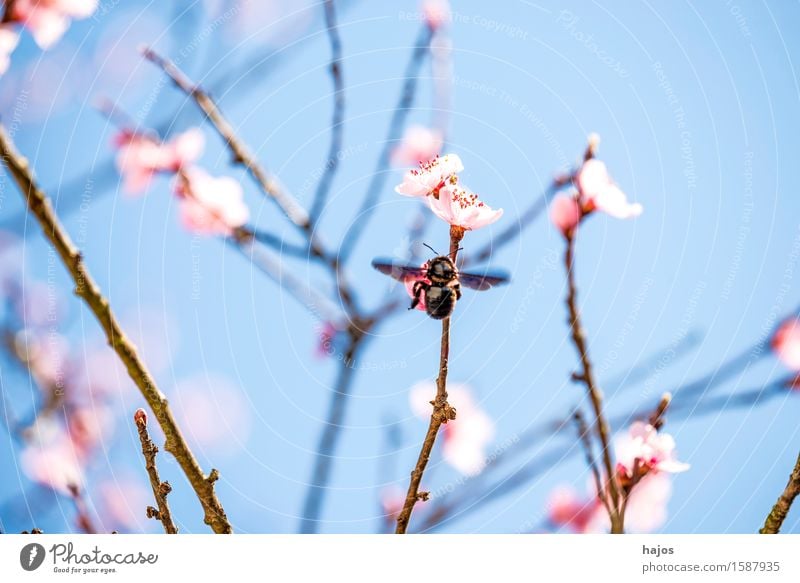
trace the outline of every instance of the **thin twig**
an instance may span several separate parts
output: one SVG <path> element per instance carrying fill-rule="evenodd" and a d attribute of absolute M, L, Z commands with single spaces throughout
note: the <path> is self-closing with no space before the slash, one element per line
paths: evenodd
<path fill-rule="evenodd" d="M 448 394 L 446 388 L 449 363 L 450 341 L 450 315 L 442 320 L 439 372 L 436 381 L 437 392 L 435 398 L 431 403 L 433 407 L 428 429 L 414 469 L 411 474 L 411 478 L 403 508 L 397 519 L 396 534 L 405 534 L 407 530 L 412 511 L 417 501 L 427 499 L 429 493 L 418 491 L 421 481 L 435 443 L 436 437 L 442 424 L 456 419 L 456 411 L 447 401 Z M 451 226 L 449 256 L 455 265 L 460 242 L 465 232 L 459 227 Z"/>
<path fill-rule="evenodd" d="M 383 146 L 361 205 L 355 215 L 356 219 L 341 244 L 339 254 L 340 261 L 345 263 L 353 251 L 374 212 L 375 204 L 381 193 L 389 175 L 387 171 L 390 161 L 392 152 L 401 136 L 408 115 L 414 100 L 418 80 L 419 70 L 429 49 L 432 33 L 431 27 L 424 25 L 421 30 L 415 47 L 405 72 L 405 80 L 400 97 L 392 116 L 389 127 L 387 138 Z"/>
<path fill-rule="evenodd" d="M 763 527 L 759 530 L 760 534 L 778 534 L 783 522 L 789 511 L 793 502 L 800 492 L 800 454 L 798 457 L 788 482 L 784 490 L 779 497 L 766 519 Z"/>
<path fill-rule="evenodd" d="M 83 492 L 80 487 L 74 484 L 69 484 L 68 489 L 76 510 L 77 516 L 76 518 L 77 524 L 81 531 L 86 534 L 96 534 L 97 530 L 89 514 L 87 506 L 83 496 Z"/>
<path fill-rule="evenodd" d="M 53 211 L 49 198 L 37 185 L 26 160 L 16 152 L 4 127 L 0 124 L 0 157 L 9 170 L 26 200 L 29 210 L 38 220 L 45 235 L 54 247 L 75 283 L 75 292 L 86 304 L 93 313 L 106 334 L 107 340 L 125 366 L 130 376 L 152 409 L 166 437 L 165 449 L 174 455 L 193 488 L 204 510 L 206 523 L 217 533 L 231 533 L 232 528 L 214 490 L 214 484 L 219 475 L 215 469 L 206 477 L 182 434 L 164 395 L 158 388 L 151 374 L 124 333 L 108 302 L 90 274 L 80 253 Z"/>
<path fill-rule="evenodd" d="M 344 420 L 346 409 L 346 403 L 352 383 L 355 364 L 354 360 L 357 356 L 361 340 L 356 340 L 351 337 L 349 344 L 340 363 L 340 369 L 339 376 L 333 390 L 325 424 L 317 445 L 310 484 L 305 496 L 300 527 L 300 533 L 314 533 L 318 531 L 321 513 L 332 467 L 333 457 Z"/>
<path fill-rule="evenodd" d="M 133 416 L 139 436 L 146 464 L 146 468 L 155 500 L 158 508 L 147 507 L 147 518 L 154 518 L 162 523 L 164 529 L 167 534 L 177 534 L 178 530 L 172 519 L 171 512 L 166 498 L 173 489 L 168 481 L 161 482 L 155 460 L 158 448 L 150 438 L 147 429 L 147 415 L 143 409 L 138 409 Z"/>
<path fill-rule="evenodd" d="M 581 411 L 577 409 L 572 417 L 577 425 L 579 441 L 583 448 L 587 465 L 589 467 L 594 483 L 597 497 L 603 504 L 609 514 L 612 512 L 609 506 L 609 501 L 604 488 L 600 473 L 595 461 L 590 431 Z"/>
<path fill-rule="evenodd" d="M 327 162 L 317 187 L 310 212 L 310 221 L 315 224 L 323 209 L 334 178 L 339 166 L 339 155 L 342 148 L 344 123 L 345 96 L 342 69 L 342 47 L 336 19 L 336 12 L 333 0 L 325 0 L 324 5 L 327 30 L 331 48 L 331 57 L 330 70 L 334 88 L 334 106 L 331 127 L 331 138 Z"/>
<path fill-rule="evenodd" d="M 259 163 L 251 153 L 246 145 L 236 134 L 233 128 L 209 94 L 191 80 L 171 61 L 162 57 L 146 46 L 142 51 L 145 58 L 157 66 L 172 80 L 176 87 L 192 99 L 203 112 L 211 124 L 224 141 L 232 155 L 234 163 L 243 166 L 265 195 L 276 203 L 291 223 L 297 227 L 306 238 L 310 256 L 319 260 L 329 267 L 336 281 L 338 293 L 344 305 L 350 313 L 355 313 L 357 309 L 356 301 L 352 290 L 345 280 L 341 266 L 343 262 L 340 257 L 327 251 L 316 237 L 314 226 L 309 215 L 296 199 L 272 176 Z"/>
<path fill-rule="evenodd" d="M 577 291 L 574 274 L 574 238 L 572 232 L 566 236 L 565 266 L 568 288 L 566 303 L 568 308 L 571 337 L 579 355 L 582 369 L 581 373 L 575 375 L 576 380 L 582 381 L 586 386 L 595 417 L 595 426 L 600 444 L 603 463 L 606 474 L 607 488 L 611 510 L 610 517 L 613 534 L 621 534 L 623 526 L 619 521 L 618 511 L 620 499 L 619 489 L 612 459 L 610 444 L 610 433 L 608 423 L 603 413 L 602 396 L 594 378 L 591 361 L 589 357 L 585 334 L 580 319 L 580 314 L 577 303 Z"/>

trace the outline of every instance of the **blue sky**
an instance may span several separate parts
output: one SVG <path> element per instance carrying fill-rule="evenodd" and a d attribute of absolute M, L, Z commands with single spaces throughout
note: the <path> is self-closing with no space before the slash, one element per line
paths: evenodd
<path fill-rule="evenodd" d="M 800 41 L 790 28 L 800 15 L 795 3 L 494 2 L 460 1 L 450 28 L 454 74 L 447 149 L 462 156 L 464 182 L 507 213 L 499 223 L 463 240 L 467 253 L 488 241 L 543 191 L 555 172 L 578 162 L 590 131 L 602 135 L 599 155 L 622 188 L 646 210 L 633 222 L 593 216 L 581 231 L 576 250 L 578 288 L 591 350 L 612 416 L 655 403 L 659 395 L 700 377 L 759 341 L 800 302 L 794 275 L 798 259 L 798 82 L 794 65 Z M 151 43 L 211 89 L 237 130 L 261 159 L 305 204 L 312 199 L 315 172 L 326 160 L 332 99 L 321 4 L 290 3 L 296 12 L 284 20 L 255 15 L 244 28 L 215 3 L 127 3 L 73 26 L 57 47 L 43 54 L 26 37 L 0 87 L 0 113 L 7 124 L 18 114 L 16 141 L 58 204 L 91 269 L 131 328 L 149 331 L 144 357 L 171 356 L 156 378 L 178 407 L 177 386 L 188 378 L 225 377 L 251 415 L 248 426 L 226 428 L 228 446 L 196 447 L 202 465 L 220 468 L 219 494 L 237 531 L 295 532 L 314 449 L 337 369 L 334 362 L 314 359 L 315 322 L 308 312 L 219 240 L 194 238 L 179 227 L 167 180 L 159 180 L 144 198 L 125 197 L 110 166 L 112 128 L 92 107 L 101 95 L 117 101 L 141 123 L 175 133 L 200 122 L 195 108 L 134 52 L 139 43 Z M 521 237 L 495 254 L 490 264 L 512 271 L 513 285 L 483 294 L 467 292 L 454 317 L 450 379 L 469 383 L 498 428 L 493 449 L 582 401 L 582 388 L 568 381 L 577 359 L 567 335 L 561 238 L 542 216 Z M 404 488 L 426 426 L 409 411 L 407 388 L 437 373 L 439 325 L 413 311 L 382 325 L 363 358 L 349 405 L 321 531 L 372 533 L 379 529 L 378 492 L 391 483 Z M 754 532 L 784 485 L 800 446 L 797 395 L 784 394 L 754 408 L 733 407 L 703 415 L 677 415 L 666 426 L 692 470 L 676 477 L 665 532 Z M 336 242 L 348 231 L 372 173 L 419 29 L 415 2 L 380 3 L 351 0 L 339 6 L 346 102 L 343 160 L 319 227 L 326 241 Z M 478 508 L 445 525 L 444 532 L 515 532 L 539 525 L 548 491 L 562 482 L 584 488 L 588 475 L 579 455 L 571 455 L 507 496 L 481 498 Z M 369 266 L 375 255 L 393 255 L 417 207 L 390 190 L 401 174 L 394 170 L 349 270 L 367 305 L 378 305 L 389 284 Z M 120 422 L 90 477 L 131 476 L 145 484 L 129 414 L 144 402 L 131 391 L 114 401 Z M 208 126 L 204 167 L 240 178 L 256 224 L 294 242 L 297 235 L 231 160 Z M 4 177 L 0 222 L 22 236 L 28 275 L 42 280 L 48 276 L 48 254 L 37 226 L 22 216 L 19 196 Z M 162 456 L 161 465 L 175 487 L 173 511 L 185 531 L 203 531 L 201 514 L 175 464 Z M 787 372 L 768 355 L 713 390 L 727 395 L 761 387 Z M 99 328 L 77 301 L 70 298 L 64 328 L 77 352 L 101 343 Z M 605 384 L 675 344 L 690 330 L 699 337 L 690 353 L 649 368 L 643 383 Z M 425 65 L 410 122 L 426 124 L 436 115 L 430 66 Z M 3 363 L 3 390 L 23 404 L 32 387 Z M 40 521 L 49 532 L 71 528 L 71 508 L 62 501 Z M 325 292 L 330 285 L 323 271 L 286 258 L 286 267 Z M 434 457 L 430 490 L 456 483 L 460 476 Z M 0 467 L 17 477 L 15 444 L 0 438 Z M 544 439 L 508 463 L 509 472 L 555 444 Z M 447 228 L 436 221 L 424 238 L 434 249 L 447 247 Z M 30 484 L 22 477 L 0 483 L 0 496 L 6 500 Z M 10 531 L 29 528 L 29 516 L 0 516 Z M 386 448 L 389 424 L 399 431 L 399 445 Z M 784 530 L 798 533 L 800 516 L 793 511 Z M 57 269 L 55 279 L 67 293 L 69 281 Z M 235 79 L 253 61 L 264 66 Z"/>

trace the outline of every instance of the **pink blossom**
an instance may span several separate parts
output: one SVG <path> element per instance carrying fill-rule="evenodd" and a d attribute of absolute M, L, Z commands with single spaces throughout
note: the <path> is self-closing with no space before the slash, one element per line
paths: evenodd
<path fill-rule="evenodd" d="M 438 198 L 429 196 L 426 200 L 433 213 L 438 217 L 453 226 L 457 226 L 467 230 L 475 230 L 496 222 L 503 215 L 503 209 L 493 209 L 481 201 L 476 194 L 468 189 L 453 185 L 446 185 L 440 189 Z"/>
<path fill-rule="evenodd" d="M 675 456 L 675 441 L 671 435 L 659 431 L 650 425 L 639 420 L 631 424 L 628 434 L 620 437 L 616 440 L 615 447 L 617 462 L 617 470 L 623 480 L 634 478 L 634 469 L 638 470 L 640 476 L 650 473 L 664 472 L 671 473 L 678 473 L 688 470 L 690 466 L 677 460 Z"/>
<path fill-rule="evenodd" d="M 783 322 L 775 333 L 772 339 L 771 344 L 773 350 L 779 359 L 788 367 L 793 370 L 800 370 L 800 318 L 792 317 Z"/>
<path fill-rule="evenodd" d="M 83 458 L 88 458 L 89 454 L 107 438 L 112 428 L 112 420 L 113 416 L 110 410 L 99 405 L 92 407 L 81 407 L 71 410 L 68 415 L 67 422 L 68 433 L 76 452 Z"/>
<path fill-rule="evenodd" d="M 41 48 L 46 50 L 52 46 L 61 38 L 68 27 L 71 19 L 83 19 L 91 16 L 97 8 L 98 0 L 14 0 L 12 7 L 12 19 L 21 23 L 29 29 L 36 42 Z"/>
<path fill-rule="evenodd" d="M 229 177 L 213 177 L 201 169 L 193 168 L 183 172 L 175 184 L 176 193 L 180 198 L 180 214 L 183 225 L 188 230 L 196 233 L 210 235 L 232 235 L 235 229 L 244 225 L 249 220 L 249 210 L 244 201 L 242 188 L 239 182 Z"/>
<path fill-rule="evenodd" d="M 604 163 L 593 158 L 584 162 L 577 175 L 576 180 L 584 213 L 597 209 L 619 219 L 633 218 L 640 215 L 643 209 L 640 203 L 629 203 L 625 194 L 611 179 Z"/>
<path fill-rule="evenodd" d="M 596 496 L 581 497 L 571 486 L 558 486 L 551 493 L 546 503 L 549 523 L 557 527 L 564 527 L 576 533 L 602 532 L 602 520 L 598 513 L 606 513 L 605 508 Z"/>
<path fill-rule="evenodd" d="M 55 435 L 48 436 L 44 439 L 37 439 L 20 453 L 20 460 L 23 471 L 30 479 L 65 495 L 69 495 L 71 486 L 81 487 L 84 481 L 83 472 L 83 458 L 73 445 L 68 435 L 59 430 Z"/>
<path fill-rule="evenodd" d="M 457 180 L 456 174 L 463 170 L 463 165 L 459 157 L 453 153 L 442 156 L 436 156 L 431 160 L 419 162 L 419 169 L 413 169 L 406 172 L 403 178 L 403 182 L 395 188 L 396 192 L 404 196 L 423 197 L 430 195 L 438 196 L 439 190 L 446 184 L 455 184 Z"/>
<path fill-rule="evenodd" d="M 555 197 L 550 206 L 550 215 L 551 221 L 563 234 L 568 235 L 572 232 L 579 223 L 581 218 L 581 208 L 573 195 L 560 195 Z"/>
<path fill-rule="evenodd" d="M 448 401 L 457 411 L 457 418 L 443 425 L 443 459 L 461 473 L 469 476 L 479 474 L 486 465 L 486 448 L 494 437 L 495 429 L 491 419 L 474 400 L 471 389 L 465 384 L 454 383 L 447 386 Z M 436 394 L 436 387 L 433 382 L 426 381 L 416 384 L 410 391 L 410 401 L 412 409 L 419 418 L 428 419 L 431 413 L 430 401 L 434 399 Z"/>
<path fill-rule="evenodd" d="M 440 154 L 443 143 L 442 135 L 440 131 L 422 126 L 416 125 L 407 128 L 401 141 L 392 153 L 392 163 L 399 166 L 416 165 L 430 161 Z"/>
<path fill-rule="evenodd" d="M 580 534 L 609 533 L 611 525 L 607 510 L 597 497 L 592 483 L 586 497 L 579 496 L 571 487 L 561 486 L 555 489 L 548 500 L 548 518 L 552 525 Z M 672 493 L 671 478 L 666 474 L 649 474 L 640 480 L 630 493 L 625 512 L 625 531 L 635 533 L 651 533 L 664 525 L 668 516 L 668 502 Z"/>
<path fill-rule="evenodd" d="M 329 321 L 323 323 L 320 327 L 318 333 L 318 342 L 315 353 L 315 356 L 319 358 L 325 358 L 335 353 L 336 348 L 335 343 L 338 335 L 342 333 L 342 329 L 335 323 Z"/>
<path fill-rule="evenodd" d="M 161 142 L 150 135 L 140 134 L 125 130 L 115 137 L 114 142 L 119 149 L 116 161 L 117 167 L 124 180 L 124 189 L 130 193 L 139 193 L 145 190 L 153 177 L 157 172 L 175 173 L 194 162 L 201 156 L 204 148 L 204 137 L 200 129 L 193 128 L 166 142 Z"/>
<path fill-rule="evenodd" d="M 15 49 L 19 41 L 19 34 L 9 26 L 5 25 L 0 25 L 0 76 L 7 71 L 11 62 L 11 55 Z"/>
<path fill-rule="evenodd" d="M 449 0 L 423 0 L 422 5 L 422 11 L 424 18 L 428 25 L 432 30 L 436 30 L 450 21 L 451 15 Z"/>

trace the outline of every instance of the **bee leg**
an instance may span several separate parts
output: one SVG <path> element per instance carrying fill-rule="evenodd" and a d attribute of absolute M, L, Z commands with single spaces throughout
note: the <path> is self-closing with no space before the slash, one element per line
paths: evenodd
<path fill-rule="evenodd" d="M 456 283 L 453 287 L 456 295 L 456 299 L 458 300 L 462 298 L 461 288 L 459 283 Z"/>
<path fill-rule="evenodd" d="M 422 291 L 427 287 L 424 281 L 416 281 L 412 289 L 413 297 L 412 303 L 408 309 L 411 310 L 415 309 L 419 304 L 421 300 L 421 295 Z"/>

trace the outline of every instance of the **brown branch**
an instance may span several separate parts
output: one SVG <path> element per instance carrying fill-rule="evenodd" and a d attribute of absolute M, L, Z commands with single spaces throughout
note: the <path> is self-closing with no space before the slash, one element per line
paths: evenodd
<path fill-rule="evenodd" d="M 412 472 L 407 494 L 402 511 L 398 515 L 395 533 L 400 534 L 406 533 L 413 508 L 418 500 L 424 500 L 428 499 L 428 493 L 418 491 L 421 481 L 435 443 L 436 438 L 441 425 L 456 418 L 456 411 L 447 401 L 448 396 L 446 387 L 449 363 L 450 341 L 450 316 L 442 320 L 439 373 L 436 382 L 437 390 L 435 398 L 431 403 L 433 407 L 428 429 L 415 467 Z M 449 256 L 455 265 L 460 242 L 464 235 L 464 230 L 459 227 L 451 226 Z"/>
<path fill-rule="evenodd" d="M 584 450 L 585 458 L 587 464 L 591 472 L 595 487 L 597 497 L 603 504 L 609 514 L 612 512 L 609 503 L 602 481 L 599 470 L 595 461 L 591 438 L 590 430 L 580 410 L 576 410 L 573 417 L 577 427 L 579 440 Z"/>
<path fill-rule="evenodd" d="M 172 519 L 171 512 L 167 500 L 167 495 L 173 490 L 168 481 L 161 482 L 155 460 L 158 448 L 150 438 L 147 429 L 147 416 L 145 411 L 140 408 L 134 413 L 134 419 L 139 436 L 146 465 L 146 470 L 148 474 L 155 500 L 158 508 L 147 506 L 147 518 L 154 518 L 162 523 L 164 529 L 167 534 L 177 534 L 178 530 Z"/>
<path fill-rule="evenodd" d="M 90 517 L 81 489 L 76 484 L 69 484 L 68 489 L 77 513 L 77 524 L 81 531 L 86 534 L 96 534 L 97 530 Z"/>
<path fill-rule="evenodd" d="M 342 147 L 344 122 L 345 97 L 342 70 L 342 47 L 336 19 L 336 12 L 333 0 L 325 0 L 324 4 L 327 29 L 331 47 L 331 57 L 330 70 L 334 88 L 334 106 L 331 127 L 331 138 L 325 170 L 318 184 L 310 212 L 310 219 L 312 223 L 316 222 L 323 209 L 335 175 L 339 165 L 339 154 Z"/>
<path fill-rule="evenodd" d="M 760 534 L 778 534 L 783 522 L 787 515 L 793 502 L 800 492 L 800 454 L 798 457 L 788 482 L 784 490 L 771 510 L 765 521 L 764 525 L 759 531 Z"/>
<path fill-rule="evenodd" d="M 124 333 L 109 303 L 92 277 L 84 263 L 82 254 L 76 248 L 54 212 L 49 199 L 36 183 L 27 161 L 16 152 L 4 127 L 0 124 L 0 157 L 7 167 L 25 198 L 30 212 L 37 218 L 45 235 L 54 247 L 75 283 L 75 294 L 82 299 L 93 313 L 104 331 L 109 343 L 125 366 L 130 376 L 152 409 L 166 437 L 165 449 L 174 455 L 193 488 L 205 512 L 205 521 L 216 533 L 232 533 L 232 528 L 214 490 L 214 483 L 219 475 L 215 469 L 206 477 L 182 435 L 164 394 L 158 388 L 151 374 Z"/>
<path fill-rule="evenodd" d="M 585 333 L 582 326 L 577 301 L 577 291 L 574 274 L 574 231 L 566 236 L 565 266 L 567 278 L 568 290 L 566 302 L 568 308 L 570 329 L 573 342 L 578 352 L 581 363 L 582 373 L 573 375 L 575 379 L 583 382 L 586 386 L 595 417 L 595 425 L 601 448 L 601 453 L 608 486 L 608 493 L 610 508 L 611 531 L 615 534 L 623 533 L 623 528 L 619 513 L 620 494 L 611 454 L 610 441 L 610 433 L 608 423 L 603 413 L 602 396 L 600 391 L 595 382 L 591 361 L 589 357 Z"/>

